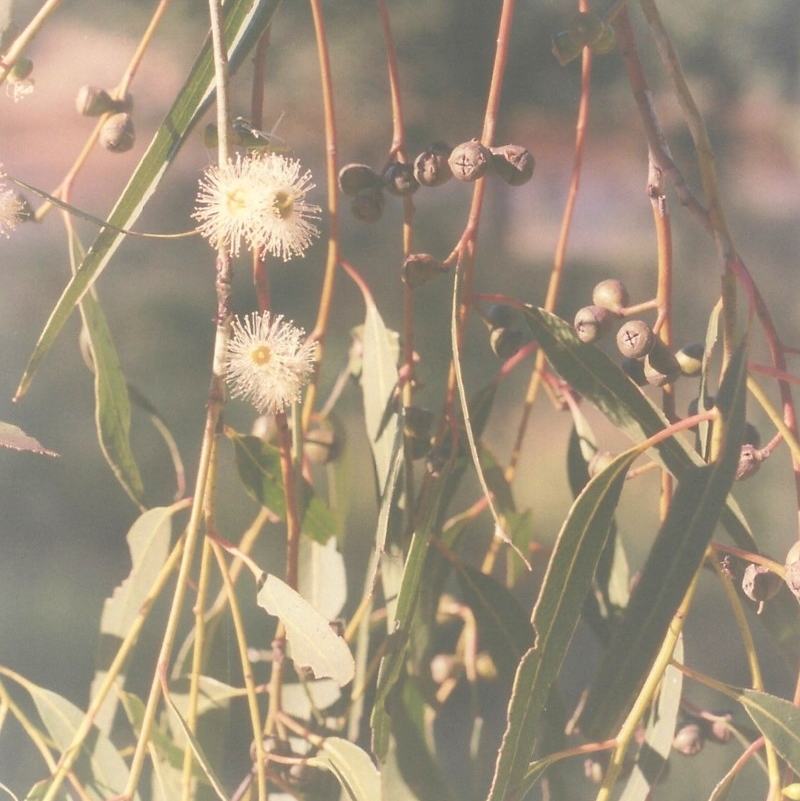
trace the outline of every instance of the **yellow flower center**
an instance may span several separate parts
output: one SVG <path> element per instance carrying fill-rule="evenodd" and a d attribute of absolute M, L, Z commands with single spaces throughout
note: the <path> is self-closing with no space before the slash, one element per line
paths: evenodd
<path fill-rule="evenodd" d="M 262 367 L 269 363 L 272 357 L 271 350 L 267 345 L 259 345 L 250 352 L 250 357 L 253 363 L 258 367 Z"/>
<path fill-rule="evenodd" d="M 247 193 L 241 186 L 228 191 L 226 194 L 226 210 L 229 214 L 234 215 L 245 210 L 247 206 Z"/>
<path fill-rule="evenodd" d="M 273 200 L 273 207 L 278 216 L 283 220 L 287 220 L 292 216 L 294 201 L 293 195 L 285 190 L 279 190 L 275 192 Z"/>

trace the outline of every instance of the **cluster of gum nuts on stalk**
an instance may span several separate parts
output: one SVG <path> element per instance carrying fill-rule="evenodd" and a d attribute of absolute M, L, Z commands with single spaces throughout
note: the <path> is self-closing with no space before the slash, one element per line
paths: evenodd
<path fill-rule="evenodd" d="M 533 155 L 523 146 L 509 144 L 489 148 L 474 139 L 451 148 L 443 142 L 437 141 L 416 157 L 413 163 L 392 160 L 379 174 L 368 165 L 355 163 L 345 165 L 340 171 L 338 181 L 340 190 L 351 198 L 351 211 L 356 218 L 364 222 L 376 222 L 382 215 L 385 201 L 384 190 L 393 195 L 408 196 L 416 192 L 421 186 L 437 188 L 453 178 L 471 183 L 492 171 L 511 186 L 519 186 L 532 179 L 535 163 Z"/>

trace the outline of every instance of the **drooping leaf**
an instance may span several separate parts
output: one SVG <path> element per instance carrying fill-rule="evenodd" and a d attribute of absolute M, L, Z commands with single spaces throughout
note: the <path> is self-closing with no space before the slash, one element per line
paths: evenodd
<path fill-rule="evenodd" d="M 309 760 L 309 764 L 329 770 L 337 777 L 349 801 L 381 801 L 381 789 L 380 774 L 367 753 L 355 744 L 341 738 L 329 737 L 324 742 L 318 753 Z"/>
<path fill-rule="evenodd" d="M 94 726 L 80 748 L 80 754 L 73 769 L 80 778 L 88 797 L 100 801 L 121 793 L 127 782 L 128 768 L 120 753 L 104 733 Z M 30 694 L 44 725 L 57 748 L 63 752 L 71 747 L 75 736 L 85 717 L 85 713 L 66 699 L 52 691 L 27 681 L 22 684 Z"/>
<path fill-rule="evenodd" d="M 627 377 L 616 363 L 593 345 L 580 342 L 569 323 L 543 310 L 526 306 L 525 317 L 535 337 L 554 368 L 575 390 L 594 404 L 607 418 L 635 441 L 639 442 L 663 429 L 668 424 L 662 413 Z M 800 621 L 795 600 L 782 592 L 766 606 L 759 619 L 780 645 L 793 666 L 800 657 Z M 653 452 L 678 479 L 684 470 L 704 462 L 683 437 L 670 437 Z M 730 495 L 719 519 L 739 548 L 757 553 L 759 549 L 736 501 Z"/>
<path fill-rule="evenodd" d="M 324 546 L 308 538 L 301 538 L 299 545 L 299 567 L 298 592 L 328 619 L 332 620 L 339 616 L 347 599 L 347 580 L 343 556 L 337 548 L 336 540 L 332 537 Z"/>
<path fill-rule="evenodd" d="M 375 465 L 379 493 L 383 492 L 390 472 L 395 439 L 398 425 L 397 416 L 389 411 L 398 380 L 397 368 L 399 355 L 398 335 L 386 327 L 375 304 L 367 301 L 365 322 L 362 330 L 363 362 L 361 374 L 361 384 L 363 393 L 366 429 Z"/>
<path fill-rule="evenodd" d="M 352 654 L 345 640 L 333 631 L 328 620 L 324 617 L 296 591 L 275 576 L 270 574 L 266 578 L 257 595 L 257 603 L 269 613 L 280 618 L 285 627 L 293 661 L 297 666 L 310 668 L 316 678 L 331 677 L 341 686 L 348 684 L 353 678 L 355 666 Z"/>
<path fill-rule="evenodd" d="M 509 704 L 507 724 L 488 801 L 501 801 L 519 797 L 520 788 L 528 769 L 539 728 L 539 720 L 575 629 L 599 559 L 607 540 L 615 512 L 630 465 L 643 451 L 637 446 L 618 456 L 589 482 L 573 504 L 557 538 L 532 619 L 536 634 L 536 643 L 523 657 L 517 670 Z"/>
<path fill-rule="evenodd" d="M 228 801 L 228 796 L 222 783 L 204 752 L 201 744 L 185 720 L 171 696 L 170 692 L 165 688 L 163 692 L 164 698 L 179 726 L 189 743 L 194 757 L 220 801 Z"/>
<path fill-rule="evenodd" d="M 130 228 L 157 187 L 191 129 L 214 98 L 214 67 L 210 36 L 206 41 L 185 83 L 107 220 L 116 228 Z M 53 310 L 30 358 L 16 393 L 16 399 L 25 394 L 41 362 L 76 306 L 107 265 L 121 243 L 123 234 L 110 226 L 101 230 Z M 233 74 L 269 23 L 279 0 L 230 0 L 224 7 L 224 35 L 228 50 L 229 68 Z"/>
<path fill-rule="evenodd" d="M 611 736 L 634 702 L 660 649 L 673 618 L 705 556 L 706 550 L 726 502 L 736 471 L 744 428 L 746 389 L 746 368 L 745 349 L 742 345 L 731 360 L 720 388 L 718 406 L 726 425 L 721 457 L 711 464 L 685 470 L 672 500 L 668 514 L 652 547 L 633 593 L 597 671 L 585 703 L 579 724 L 588 736 L 600 739 Z"/>
<path fill-rule="evenodd" d="M 646 725 L 644 741 L 640 747 L 631 775 L 619 801 L 647 801 L 665 767 L 670 754 L 680 707 L 683 684 L 683 673 L 673 665 L 669 665 L 665 671 L 660 686 L 657 704 L 654 705 Z M 683 638 L 679 637 L 673 652 L 673 661 L 683 664 Z"/>
<path fill-rule="evenodd" d="M 763 735 L 771 742 L 775 749 L 795 773 L 800 773 L 800 709 L 789 701 L 766 693 L 744 688 L 738 699 Z"/>
<path fill-rule="evenodd" d="M 5 447 L 21 451 L 27 451 L 52 456 L 59 456 L 56 452 L 50 450 L 41 445 L 35 438 L 31 437 L 18 427 L 10 423 L 0 422 L 0 447 Z"/>
<path fill-rule="evenodd" d="M 100 624 L 100 638 L 99 661 L 89 696 L 94 697 L 106 676 L 106 672 L 119 646 L 137 618 L 159 572 L 165 563 L 169 551 L 172 529 L 172 519 L 175 509 L 171 507 L 157 507 L 144 513 L 136 520 L 126 536 L 132 564 L 130 573 L 104 603 Z M 95 719 L 96 725 L 103 731 L 109 734 L 117 704 L 117 693 L 113 692 L 108 694 Z M 121 688 L 124 683 L 124 673 L 120 673 L 116 681 Z"/>
<path fill-rule="evenodd" d="M 140 472 L 133 453 L 130 440 L 131 408 L 126 381 L 105 315 L 94 292 L 87 292 L 79 303 L 79 307 L 83 326 L 82 334 L 88 342 L 86 359 L 94 375 L 95 421 L 101 451 L 119 483 L 140 510 L 144 510 L 144 489 Z M 73 275 L 84 256 L 84 251 L 75 233 L 70 231 L 70 258 Z"/>
<path fill-rule="evenodd" d="M 270 509 L 274 514 L 283 519 L 287 515 L 279 450 L 273 445 L 258 437 L 240 434 L 226 427 L 225 434 L 233 442 L 236 463 L 239 475 L 248 494 L 260 504 Z M 324 544 L 339 531 L 341 522 L 306 480 L 302 479 L 299 501 L 303 532 L 317 542 Z"/>

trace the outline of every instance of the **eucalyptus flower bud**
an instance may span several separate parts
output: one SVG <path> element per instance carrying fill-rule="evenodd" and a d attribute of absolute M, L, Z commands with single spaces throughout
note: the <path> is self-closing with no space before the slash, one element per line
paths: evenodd
<path fill-rule="evenodd" d="M 411 288 L 415 289 L 442 274 L 450 269 L 429 254 L 424 253 L 408 254 L 403 263 L 401 276 L 403 282 Z"/>
<path fill-rule="evenodd" d="M 414 175 L 419 184 L 430 187 L 440 186 L 449 180 L 453 176 L 448 161 L 451 151 L 450 147 L 442 142 L 435 142 L 431 147 L 419 154 L 414 161 Z"/>
<path fill-rule="evenodd" d="M 380 180 L 377 174 L 368 165 L 352 163 L 342 167 L 338 176 L 338 182 L 340 190 L 346 195 L 353 196 L 364 190 L 371 190 L 380 187 Z"/>
<path fill-rule="evenodd" d="M 131 115 L 125 111 L 111 116 L 106 120 L 101 129 L 99 139 L 102 146 L 111 152 L 118 153 L 126 152 L 132 148 L 135 142 L 135 131 Z"/>
<path fill-rule="evenodd" d="M 85 85 L 80 88 L 76 97 L 76 108 L 79 114 L 85 116 L 96 117 L 108 112 L 117 110 L 117 104 L 108 93 L 106 90 L 98 87 Z"/>
<path fill-rule="evenodd" d="M 613 326 L 614 316 L 609 310 L 600 306 L 591 305 L 579 309 L 575 316 L 574 327 L 578 338 L 585 343 L 591 343 L 608 334 Z"/>
<path fill-rule="evenodd" d="M 351 210 L 354 216 L 363 222 L 369 223 L 376 222 L 382 215 L 385 202 L 383 192 L 378 185 L 362 189 L 356 193 L 351 202 Z"/>
<path fill-rule="evenodd" d="M 452 151 L 448 159 L 448 163 L 454 177 L 460 180 L 470 182 L 477 180 L 485 175 L 492 163 L 491 152 L 477 140 L 473 140 L 457 145 Z"/>
<path fill-rule="evenodd" d="M 535 167 L 535 160 L 530 151 L 519 145 L 508 144 L 490 149 L 493 169 L 505 182 L 512 186 L 519 186 L 524 184 L 532 178 Z"/>
<path fill-rule="evenodd" d="M 420 184 L 414 176 L 414 169 L 412 164 L 401 162 L 394 162 L 385 169 L 382 176 L 383 185 L 391 194 L 403 196 L 411 195 L 419 189 Z"/>

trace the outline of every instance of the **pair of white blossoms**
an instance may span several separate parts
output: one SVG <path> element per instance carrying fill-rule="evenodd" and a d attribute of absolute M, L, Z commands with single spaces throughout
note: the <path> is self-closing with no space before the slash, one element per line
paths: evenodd
<path fill-rule="evenodd" d="M 237 256 L 242 245 L 255 252 L 267 252 L 286 261 L 296 256 L 302 256 L 318 233 L 314 220 L 318 219 L 320 208 L 306 201 L 306 194 L 314 188 L 309 171 L 303 172 L 299 162 L 275 153 L 238 156 L 223 166 L 209 167 L 201 181 L 194 218 L 199 222 L 198 230 L 216 248 L 223 247 L 232 256 Z M 314 342 L 304 341 L 305 332 L 279 316 L 272 317 L 268 312 L 234 319 L 226 357 L 226 375 L 232 395 L 250 401 L 260 413 L 281 412 L 298 398 L 313 369 L 315 350 Z"/>

